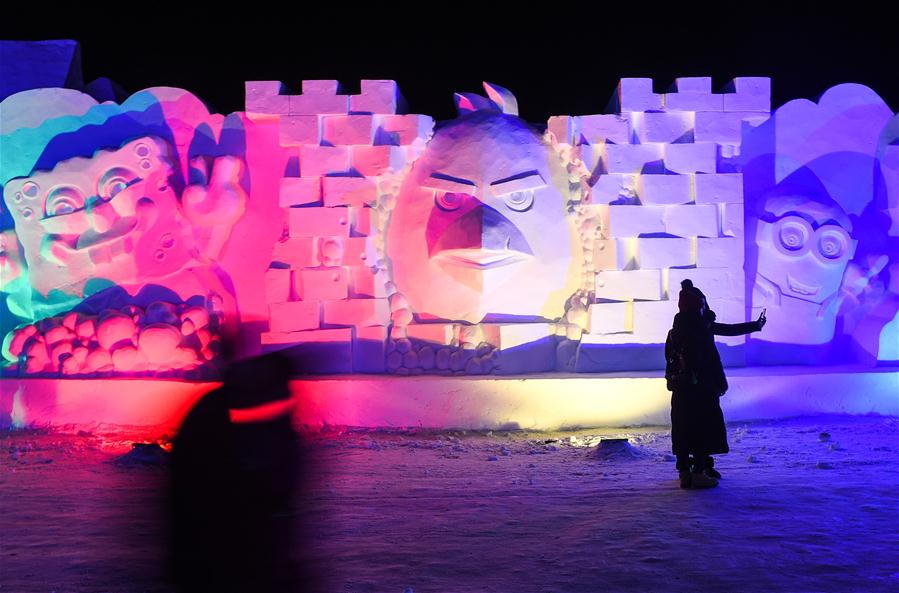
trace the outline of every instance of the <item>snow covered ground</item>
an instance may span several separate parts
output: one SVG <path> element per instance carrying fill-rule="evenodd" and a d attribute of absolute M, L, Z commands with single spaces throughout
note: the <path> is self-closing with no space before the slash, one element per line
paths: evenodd
<path fill-rule="evenodd" d="M 312 479 L 293 516 L 315 546 L 292 552 L 322 575 L 323 590 L 343 593 L 382 592 L 677 592 L 684 591 L 877 593 L 899 591 L 899 418 L 823 416 L 798 419 L 729 425 L 731 453 L 718 459 L 724 477 L 719 488 L 705 491 L 679 490 L 666 428 L 582 430 L 562 433 L 330 431 L 309 436 L 307 445 Z M 136 436 L 99 430 L 80 434 L 15 431 L 0 434 L 0 592 L 161 592 L 174 590 L 162 577 L 165 554 L 165 464 L 114 463 Z M 596 446 L 601 438 L 628 437 L 627 445 Z"/>

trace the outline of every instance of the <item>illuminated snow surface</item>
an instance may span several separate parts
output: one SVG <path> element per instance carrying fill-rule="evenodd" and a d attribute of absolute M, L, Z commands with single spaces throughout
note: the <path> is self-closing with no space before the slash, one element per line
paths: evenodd
<path fill-rule="evenodd" d="M 899 590 L 899 418 L 829 416 L 728 426 L 732 452 L 718 460 L 724 478 L 719 488 L 705 491 L 679 490 L 666 429 L 583 430 L 559 433 L 334 431 L 311 436 L 308 446 L 314 478 L 295 515 L 317 547 L 292 553 L 310 562 L 323 577 L 328 592 L 537 592 L 591 591 L 889 592 Z M 113 463 L 131 443 L 121 433 L 97 431 L 78 435 L 24 431 L 1 433 L 0 516 L 2 520 L 0 591 L 79 591 L 142 592 L 173 590 L 162 578 L 165 519 L 160 513 L 166 475 L 165 465 Z M 599 437 L 626 437 L 630 444 L 601 454 L 595 445 Z"/>

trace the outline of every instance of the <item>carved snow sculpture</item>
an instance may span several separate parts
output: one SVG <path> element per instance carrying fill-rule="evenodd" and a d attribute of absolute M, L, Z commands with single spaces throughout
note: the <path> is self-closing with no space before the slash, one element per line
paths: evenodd
<path fill-rule="evenodd" d="M 502 109 L 515 111 L 515 101 L 508 92 L 487 86 L 493 100 L 473 95 L 456 95 L 460 116 L 438 128 L 402 185 L 389 224 L 386 248 L 396 286 L 416 315 L 474 323 L 490 318 L 517 317 L 558 320 L 565 312 L 566 300 L 580 287 L 582 263 L 575 218 L 569 215 L 570 201 L 568 176 L 551 144 L 517 116 Z"/>
<path fill-rule="evenodd" d="M 839 289 L 849 260 L 853 257 L 858 242 L 851 237 L 852 225 L 848 216 L 835 202 L 824 197 L 811 195 L 808 189 L 783 188 L 783 195 L 772 195 L 764 198 L 763 215 L 758 221 L 755 240 L 758 247 L 757 274 L 753 295 L 755 307 L 769 307 L 775 319 L 783 317 L 784 324 L 795 326 L 801 324 L 801 330 L 781 326 L 763 338 L 790 343 L 818 344 L 829 342 L 833 337 Z"/>
<path fill-rule="evenodd" d="M 756 127 L 746 127 L 740 161 L 743 169 L 747 211 L 747 281 L 752 283 L 752 314 L 766 308 L 770 322 L 764 333 L 749 339 L 751 363 L 794 362 L 818 364 L 827 360 L 876 360 L 879 334 L 895 313 L 897 297 L 889 288 L 890 262 L 899 246 L 890 233 L 889 189 L 899 185 L 898 168 L 890 166 L 890 151 L 883 148 L 892 111 L 874 91 L 859 84 L 845 84 L 830 88 L 816 103 L 795 99 L 776 110 L 768 121 Z"/>
<path fill-rule="evenodd" d="M 37 321 L 8 333 L 3 354 L 29 372 L 80 374 L 111 371 L 128 373 L 176 369 L 189 370 L 212 358 L 209 339 L 196 338 L 202 331 L 219 331 L 226 317 L 236 322 L 236 308 L 227 277 L 215 263 L 236 221 L 245 213 L 247 195 L 241 183 L 246 168 L 241 158 L 225 153 L 223 125 L 223 117 L 211 115 L 197 98 L 182 90 L 161 88 L 138 92 L 120 106 L 110 103 L 99 105 L 79 92 L 62 89 L 44 89 L 16 94 L 3 101 L 3 198 L 15 224 L 14 237 L 4 233 L 3 266 L 18 271 L 2 284 L 11 311 L 22 318 Z M 206 315 L 207 328 L 181 322 L 177 313 L 200 305 Z M 71 318 L 79 324 L 53 348 L 53 332 Z M 171 315 L 156 319 L 150 311 L 168 309 Z M 19 282 L 26 276 L 30 289 L 22 290 Z M 148 306 L 146 318 L 139 305 Z M 216 323 L 208 324 L 210 311 Z M 96 326 L 96 336 L 86 328 Z M 21 245 L 21 254 L 11 247 Z"/>

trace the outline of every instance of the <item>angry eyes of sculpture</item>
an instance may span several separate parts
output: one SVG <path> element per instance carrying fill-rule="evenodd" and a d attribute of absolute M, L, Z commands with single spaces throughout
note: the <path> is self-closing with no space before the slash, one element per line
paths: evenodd
<path fill-rule="evenodd" d="M 535 190 L 514 191 L 500 196 L 507 207 L 513 211 L 524 212 L 528 210 L 533 206 Z M 453 211 L 458 209 L 465 201 L 478 199 L 469 194 L 456 192 L 437 191 L 435 194 L 435 202 L 438 208 L 445 211 Z"/>
<path fill-rule="evenodd" d="M 798 216 L 787 216 L 776 222 L 774 226 L 776 240 L 775 244 L 782 253 L 797 256 L 805 253 L 810 250 L 813 242 L 816 248 L 814 253 L 827 260 L 839 260 L 850 251 L 851 239 L 848 233 L 840 226 L 829 224 L 813 229 L 808 221 Z"/>

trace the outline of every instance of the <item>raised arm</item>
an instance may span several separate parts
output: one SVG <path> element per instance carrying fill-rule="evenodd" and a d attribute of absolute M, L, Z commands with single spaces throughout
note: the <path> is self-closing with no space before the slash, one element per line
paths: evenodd
<path fill-rule="evenodd" d="M 735 336 L 748 334 L 760 330 L 759 324 L 756 320 L 751 322 L 748 322 L 733 324 L 712 323 L 711 327 L 714 334 L 724 336 Z"/>
<path fill-rule="evenodd" d="M 711 324 L 712 331 L 715 335 L 730 336 L 745 335 L 757 331 L 761 331 L 767 321 L 764 309 L 756 321 L 733 324 L 723 324 L 715 322 Z"/>

